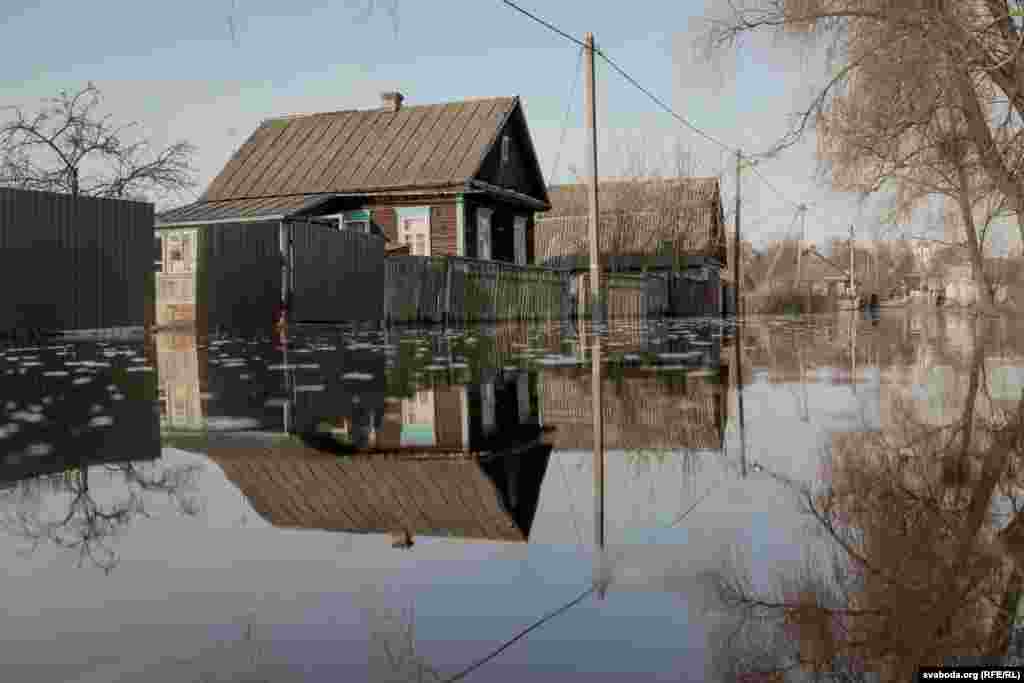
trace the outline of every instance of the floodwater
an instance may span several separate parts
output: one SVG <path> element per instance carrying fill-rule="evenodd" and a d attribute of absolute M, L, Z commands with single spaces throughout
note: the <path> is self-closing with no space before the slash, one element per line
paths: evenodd
<path fill-rule="evenodd" d="M 0 347 L 0 559 L 7 573 L 0 585 L 0 679 L 7 681 L 409 681 L 776 680 L 841 669 L 852 680 L 905 680 L 917 663 L 941 663 L 951 656 L 1005 656 L 1023 582 L 1017 557 L 1024 557 L 1018 456 L 1024 377 L 1024 337 L 1013 320 L 888 310 L 874 320 L 855 315 L 747 320 L 693 319 L 587 327 L 515 324 L 463 329 L 296 328 L 284 339 L 162 332 L 149 341 L 65 341 L 33 347 Z"/>

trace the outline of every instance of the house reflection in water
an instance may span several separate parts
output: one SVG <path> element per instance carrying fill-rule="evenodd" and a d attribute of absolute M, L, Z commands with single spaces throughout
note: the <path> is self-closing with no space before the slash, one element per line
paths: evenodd
<path fill-rule="evenodd" d="M 353 354 L 346 354 L 344 368 L 329 366 L 340 354 L 302 355 L 300 362 L 283 362 L 301 372 L 303 366 L 317 365 L 317 379 L 296 377 L 267 366 L 266 349 L 261 350 L 263 364 L 247 363 L 243 382 L 227 347 L 212 341 L 210 351 L 193 335 L 160 334 L 157 345 L 165 443 L 173 443 L 173 435 L 192 430 L 207 434 L 201 449 L 245 495 L 254 509 L 274 526 L 348 532 L 391 534 L 398 546 L 409 546 L 417 536 L 449 537 L 525 543 L 529 537 L 551 448 L 540 441 L 540 430 L 532 407 L 536 402 L 536 376 L 526 372 L 493 372 L 469 385 L 437 384 L 417 387 L 410 396 L 385 397 L 383 367 L 366 365 L 384 361 L 372 358 L 353 368 Z M 211 432 L 233 432 L 218 437 Z"/>
<path fill-rule="evenodd" d="M 723 364 L 713 369 L 699 368 L 666 371 L 641 368 L 625 368 L 617 376 L 605 378 L 603 388 L 604 442 L 606 450 L 664 449 L 722 450 L 727 414 L 729 365 Z M 557 450 L 592 449 L 593 431 L 590 370 L 586 368 L 557 368 L 544 372 L 540 406 L 540 418 L 546 430 L 551 429 L 544 439 Z"/>
<path fill-rule="evenodd" d="M 456 458 L 423 456 L 413 452 L 340 456 L 313 448 L 297 446 L 210 448 L 209 457 L 219 465 L 259 514 L 274 526 L 347 532 L 476 539 L 509 542 L 528 541 L 551 448 L 536 443 L 516 454 Z"/>

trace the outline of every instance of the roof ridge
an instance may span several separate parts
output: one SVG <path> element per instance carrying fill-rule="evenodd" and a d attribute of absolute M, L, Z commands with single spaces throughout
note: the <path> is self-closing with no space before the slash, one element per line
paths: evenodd
<path fill-rule="evenodd" d="M 283 114 L 264 118 L 263 122 L 271 121 L 288 120 L 351 113 L 369 113 L 373 112 L 388 113 L 398 113 L 379 107 L 358 108 L 302 113 Z M 423 109 L 431 107 L 439 107 L 470 103 L 505 100 L 513 101 L 518 96 L 495 96 L 491 97 L 473 97 L 450 101 L 408 105 L 403 104 L 399 111 L 410 109 Z"/>

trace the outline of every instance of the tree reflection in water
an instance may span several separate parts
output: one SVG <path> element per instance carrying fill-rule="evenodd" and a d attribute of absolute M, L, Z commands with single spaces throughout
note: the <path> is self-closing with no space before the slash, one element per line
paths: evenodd
<path fill-rule="evenodd" d="M 119 560 L 111 542 L 131 526 L 138 517 L 151 517 L 150 506 L 156 497 L 165 496 L 179 513 L 194 517 L 201 509 L 194 491 L 201 466 L 197 464 L 169 466 L 156 462 L 74 467 L 59 474 L 22 480 L 0 491 L 0 526 L 11 535 L 28 541 L 27 553 L 31 554 L 46 544 L 77 553 L 80 568 L 87 563 L 109 574 Z"/>
<path fill-rule="evenodd" d="M 738 556 L 717 575 L 718 591 L 727 616 L 714 635 L 716 668 L 727 680 L 752 675 L 770 681 L 788 672 L 812 679 L 867 680 L 873 671 L 883 680 L 910 680 L 919 666 L 948 664 L 951 658 L 1004 657 L 1024 577 L 1024 518 L 1020 517 L 1021 472 L 1019 461 L 1024 433 L 1024 398 L 1008 402 L 995 400 L 988 391 L 984 341 L 975 322 L 971 357 L 965 369 L 966 387 L 950 396 L 960 409 L 949 421 L 920 415 L 922 402 L 894 399 L 883 431 L 834 435 L 827 461 L 829 471 L 822 486 L 813 487 L 776 477 L 797 497 L 820 542 L 810 544 L 805 562 L 781 573 L 770 591 L 757 587 Z M 956 387 L 932 387 L 949 397 Z"/>

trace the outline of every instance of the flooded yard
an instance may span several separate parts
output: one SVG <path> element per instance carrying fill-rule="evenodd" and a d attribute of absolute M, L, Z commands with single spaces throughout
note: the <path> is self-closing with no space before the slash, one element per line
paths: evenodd
<path fill-rule="evenodd" d="M 774 680 L 810 678 L 815 671 L 842 671 L 848 680 L 905 680 L 919 664 L 938 664 L 953 656 L 1006 656 L 1024 575 L 1020 454 L 1024 351 L 1017 323 L 1004 319 L 896 310 L 871 321 L 854 313 L 805 318 L 683 319 L 600 327 L 521 324 L 463 328 L 298 327 L 285 339 L 163 332 L 146 341 L 72 341 L 0 348 L 0 560 L 8 573 L 0 586 L 0 672 L 10 681 L 409 681 Z"/>

